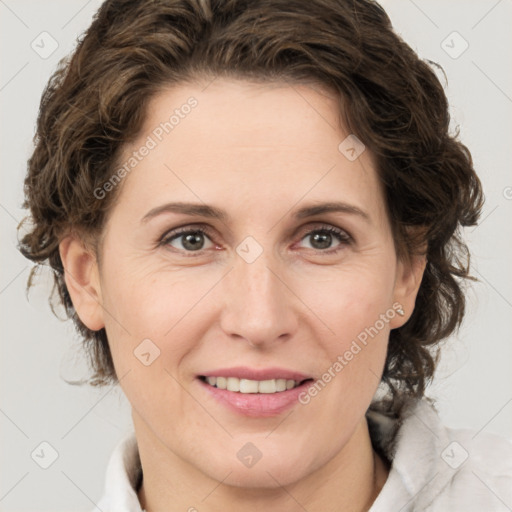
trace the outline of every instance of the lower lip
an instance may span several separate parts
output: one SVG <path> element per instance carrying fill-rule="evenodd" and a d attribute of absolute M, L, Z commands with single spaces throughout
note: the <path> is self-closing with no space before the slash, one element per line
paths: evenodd
<path fill-rule="evenodd" d="M 298 398 L 301 393 L 306 391 L 308 387 L 313 381 L 309 380 L 294 388 L 282 392 L 272 393 L 246 393 L 234 392 L 224 389 L 220 389 L 210 385 L 198 378 L 200 385 L 211 395 L 221 403 L 233 411 L 239 414 L 252 417 L 270 417 L 278 415 L 290 408 L 298 402 Z"/>

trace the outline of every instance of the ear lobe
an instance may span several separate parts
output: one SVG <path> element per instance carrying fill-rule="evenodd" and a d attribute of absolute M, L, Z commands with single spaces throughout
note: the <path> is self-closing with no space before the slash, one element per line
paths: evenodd
<path fill-rule="evenodd" d="M 394 302 L 399 304 L 404 313 L 403 316 L 396 315 L 390 323 L 392 329 L 400 327 L 406 323 L 412 315 L 415 305 L 416 298 L 423 276 L 427 261 L 425 254 L 418 254 L 410 257 L 409 261 L 398 261 L 396 278 L 394 292 Z"/>
<path fill-rule="evenodd" d="M 103 315 L 102 300 L 98 267 L 96 257 L 85 245 L 83 241 L 70 234 L 59 243 L 59 251 L 64 270 L 64 279 L 74 307 L 81 321 L 91 330 L 99 330 L 105 326 Z"/>

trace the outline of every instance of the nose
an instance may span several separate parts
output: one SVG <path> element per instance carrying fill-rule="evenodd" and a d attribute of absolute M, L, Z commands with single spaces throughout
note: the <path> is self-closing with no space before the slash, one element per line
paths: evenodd
<path fill-rule="evenodd" d="M 288 339 L 295 333 L 298 324 L 296 308 L 300 302 L 290 289 L 290 285 L 286 281 L 285 273 L 277 260 L 272 258 L 269 251 L 265 251 L 254 261 L 250 263 L 237 256 L 232 270 L 226 277 L 223 284 L 224 306 L 221 315 L 221 327 L 228 336 L 244 340 L 254 347 L 263 348 L 273 344 L 278 341 L 284 341 Z"/>

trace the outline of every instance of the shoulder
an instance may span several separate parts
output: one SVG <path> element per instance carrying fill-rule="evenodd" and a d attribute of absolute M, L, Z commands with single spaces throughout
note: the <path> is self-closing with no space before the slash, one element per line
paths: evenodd
<path fill-rule="evenodd" d="M 485 432 L 479 432 L 468 429 L 455 429 L 444 426 L 433 404 L 424 399 L 404 403 L 396 418 L 385 417 L 381 412 L 373 411 L 368 418 L 372 437 L 391 462 L 391 470 L 385 485 L 371 510 L 380 511 L 390 506 L 397 507 L 404 512 L 408 510 L 423 510 L 431 512 L 450 510 L 479 511 L 483 510 L 506 511 L 512 510 L 512 444 L 510 440 Z"/>
<path fill-rule="evenodd" d="M 457 429 L 445 428 L 447 438 L 450 442 L 441 453 L 441 458 L 452 474 L 438 500 L 438 507 L 452 505 L 467 510 L 479 510 L 508 511 L 512 510 L 512 442 L 505 438 L 486 432 L 480 432 L 467 429 Z"/>

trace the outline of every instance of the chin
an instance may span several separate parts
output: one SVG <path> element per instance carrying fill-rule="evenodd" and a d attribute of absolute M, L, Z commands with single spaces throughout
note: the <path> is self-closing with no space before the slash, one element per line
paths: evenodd
<path fill-rule="evenodd" d="M 247 489 L 282 489 L 282 487 L 293 483 L 299 480 L 303 476 L 293 471 L 294 467 L 291 465 L 284 468 L 281 463 L 278 468 L 274 464 L 261 465 L 257 470 L 255 467 L 249 469 L 237 467 L 233 467 L 229 476 L 221 482 L 225 485 Z"/>
<path fill-rule="evenodd" d="M 227 462 L 225 454 L 219 454 L 219 458 L 213 461 L 209 468 L 203 468 L 204 472 L 212 478 L 230 486 L 251 489 L 277 489 L 295 482 L 307 476 L 309 465 L 305 460 L 304 454 L 300 454 L 295 450 L 290 454 L 285 451 L 269 450 L 261 450 L 268 454 L 262 453 L 261 458 L 247 461 L 247 465 L 240 461 L 238 455 L 243 461 L 245 453 L 250 453 L 252 448 L 256 453 L 256 448 L 246 447 L 245 451 L 238 449 L 232 451 L 233 455 Z M 313 466 L 309 470 L 314 471 Z"/>

